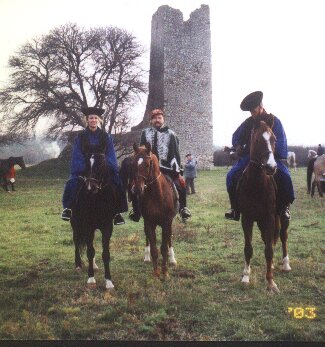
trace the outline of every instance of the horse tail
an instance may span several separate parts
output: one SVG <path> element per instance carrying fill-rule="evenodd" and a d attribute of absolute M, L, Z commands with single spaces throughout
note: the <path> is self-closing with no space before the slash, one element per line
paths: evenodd
<path fill-rule="evenodd" d="M 309 161 L 307 168 L 307 189 L 309 195 L 311 191 L 311 180 L 314 167 L 314 163 L 317 158 L 311 158 Z"/>

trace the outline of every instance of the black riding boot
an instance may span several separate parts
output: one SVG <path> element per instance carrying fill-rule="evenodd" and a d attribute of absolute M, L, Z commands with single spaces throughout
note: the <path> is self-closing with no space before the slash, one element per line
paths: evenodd
<path fill-rule="evenodd" d="M 233 191 L 229 191 L 229 198 L 231 207 L 230 211 L 226 212 L 225 214 L 225 218 L 231 220 L 239 221 L 240 217 L 239 206 L 237 197 L 235 192 Z"/>
<path fill-rule="evenodd" d="M 179 196 L 179 203 L 180 205 L 179 212 L 183 222 L 184 222 L 189 218 L 191 217 L 191 213 L 189 209 L 186 206 L 186 188 L 184 188 L 180 186 L 176 186 Z"/>
<path fill-rule="evenodd" d="M 132 205 L 132 209 L 130 212 L 129 217 L 132 221 L 139 222 L 141 215 L 140 203 L 138 195 L 134 193 L 131 193 L 130 196 L 131 201 Z"/>

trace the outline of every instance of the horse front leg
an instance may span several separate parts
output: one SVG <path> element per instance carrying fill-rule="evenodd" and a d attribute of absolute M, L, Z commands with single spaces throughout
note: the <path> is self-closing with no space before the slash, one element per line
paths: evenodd
<path fill-rule="evenodd" d="M 172 223 L 170 227 L 171 228 L 170 235 L 168 242 L 168 258 L 170 266 L 175 267 L 177 266 L 177 261 L 176 261 L 174 249 L 172 245 Z"/>
<path fill-rule="evenodd" d="M 243 214 L 241 220 L 242 226 L 244 233 L 245 244 L 244 249 L 245 262 L 242 279 L 241 280 L 242 283 L 247 284 L 249 283 L 249 278 L 251 270 L 250 265 L 250 261 L 253 254 L 252 239 L 252 237 L 253 221 L 249 219 Z"/>
<path fill-rule="evenodd" d="M 315 182 L 315 179 L 312 183 L 311 193 L 311 197 L 313 197 L 315 193 L 316 180 Z"/>
<path fill-rule="evenodd" d="M 144 254 L 144 262 L 146 263 L 150 263 L 151 261 L 150 252 L 150 248 L 149 239 L 146 235 L 146 244 Z"/>
<path fill-rule="evenodd" d="M 320 197 L 323 197 L 322 186 L 321 185 L 321 181 L 319 180 L 317 180 L 316 183 L 318 191 Z"/>
<path fill-rule="evenodd" d="M 4 182 L 2 186 L 3 186 L 3 189 L 7 192 L 9 192 L 9 187 L 8 189 L 9 183 L 6 178 L 4 178 Z"/>
<path fill-rule="evenodd" d="M 111 279 L 110 268 L 110 251 L 109 249 L 111 234 L 112 236 L 113 226 L 112 222 L 102 230 L 102 258 L 104 266 L 105 276 L 105 288 L 109 290 L 114 288 L 114 286 Z"/>
<path fill-rule="evenodd" d="M 93 245 L 94 236 L 95 230 L 93 230 L 89 233 L 92 233 L 89 235 L 89 239 L 87 242 L 87 248 L 88 268 L 88 279 L 87 283 L 89 287 L 93 288 L 96 287 L 96 281 L 94 277 L 94 262 L 93 260 L 95 256 L 95 249 Z"/>
<path fill-rule="evenodd" d="M 82 262 L 80 254 L 80 242 L 78 236 L 78 234 L 76 230 L 76 226 L 73 226 L 73 240 L 75 247 L 75 268 L 77 272 L 81 272 L 82 268 Z"/>
<path fill-rule="evenodd" d="M 273 249 L 274 237 L 275 223 L 275 219 L 274 217 L 270 217 L 270 218 L 260 223 L 258 223 L 258 225 L 262 233 L 264 233 L 265 252 L 266 266 L 266 279 L 268 283 L 267 290 L 268 290 L 273 293 L 277 293 L 280 291 L 279 290 L 276 284 L 273 279 L 273 272 L 272 268 L 273 262 L 273 253 L 274 253 Z"/>
<path fill-rule="evenodd" d="M 282 245 L 282 263 L 283 263 L 282 267 L 282 271 L 287 272 L 291 271 L 291 268 L 289 264 L 288 247 L 287 248 L 288 233 L 289 221 L 282 218 L 281 223 L 280 233 L 280 237 Z"/>
<path fill-rule="evenodd" d="M 160 275 L 160 270 L 158 266 L 158 250 L 156 244 L 156 231 L 155 233 L 156 225 L 152 223 L 151 223 L 146 220 L 144 220 L 144 228 L 145 234 L 149 241 L 151 258 L 152 258 L 153 268 L 153 272 L 154 276 L 159 277 Z"/>
<path fill-rule="evenodd" d="M 169 222 L 163 225 L 162 228 L 162 239 L 161 248 L 162 260 L 162 273 L 165 280 L 168 276 L 168 266 L 167 268 L 168 255 L 170 250 L 169 246 L 171 243 L 170 239 L 171 241 L 172 228 L 170 220 Z"/>

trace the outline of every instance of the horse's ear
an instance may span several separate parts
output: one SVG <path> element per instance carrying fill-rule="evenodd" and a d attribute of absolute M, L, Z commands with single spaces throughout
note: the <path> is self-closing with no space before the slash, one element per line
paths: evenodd
<path fill-rule="evenodd" d="M 133 148 L 136 154 L 139 150 L 139 147 L 137 143 L 134 143 L 133 146 Z"/>
<path fill-rule="evenodd" d="M 258 120 L 260 119 L 256 119 L 255 121 L 254 119 L 254 130 L 258 129 L 262 124 L 263 123 L 265 122 Z"/>
<path fill-rule="evenodd" d="M 148 142 L 146 142 L 145 147 L 147 149 L 147 153 L 149 154 L 151 150 L 151 144 Z"/>

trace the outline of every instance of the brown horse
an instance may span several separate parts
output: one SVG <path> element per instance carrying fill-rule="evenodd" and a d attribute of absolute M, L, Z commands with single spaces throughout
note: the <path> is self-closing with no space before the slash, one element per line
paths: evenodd
<path fill-rule="evenodd" d="M 320 198 L 324 196 L 323 192 L 325 192 L 324 188 L 325 182 L 325 155 L 320 155 L 322 156 L 316 156 L 315 158 L 311 158 L 308 164 L 307 171 L 307 185 L 308 193 L 313 197 L 315 193 L 315 189 L 316 185 L 320 196 Z M 314 179 L 312 183 L 312 176 L 314 173 Z"/>
<path fill-rule="evenodd" d="M 140 200 L 141 211 L 144 221 L 144 232 L 149 243 L 146 248 L 147 252 L 149 246 L 153 265 L 154 275 L 160 277 L 160 270 L 158 266 L 158 252 L 156 244 L 156 227 L 161 225 L 162 231 L 161 251 L 162 259 L 162 273 L 165 279 L 168 275 L 167 264 L 168 256 L 172 257 L 175 263 L 174 252 L 171 246 L 172 228 L 172 222 L 179 209 L 178 197 L 175 193 L 171 182 L 160 172 L 158 159 L 151 151 L 151 146 L 148 142 L 145 147 L 140 147 L 134 143 L 133 147 L 135 152 L 133 160 L 132 169 L 134 180 L 134 184 L 135 192 L 139 194 Z"/>
<path fill-rule="evenodd" d="M 261 233 L 265 246 L 265 255 L 267 268 L 266 277 L 268 284 L 267 289 L 273 292 L 279 292 L 278 288 L 273 279 L 272 269 L 273 255 L 273 247 L 276 243 L 280 233 L 282 245 L 283 259 L 283 271 L 290 271 L 287 243 L 289 222 L 280 217 L 276 211 L 276 200 L 277 188 L 273 176 L 276 171 L 277 165 L 274 156 L 275 137 L 272 131 L 265 122 L 260 122 L 252 131 L 251 135 L 250 154 L 250 162 L 244 172 L 238 188 L 240 210 L 242 214 L 241 224 L 244 232 L 245 242 L 244 252 L 245 256 L 245 266 L 242 279 L 242 283 L 249 283 L 250 267 L 250 261 L 253 253 L 252 242 L 252 231 L 254 222 L 256 221 Z"/>

